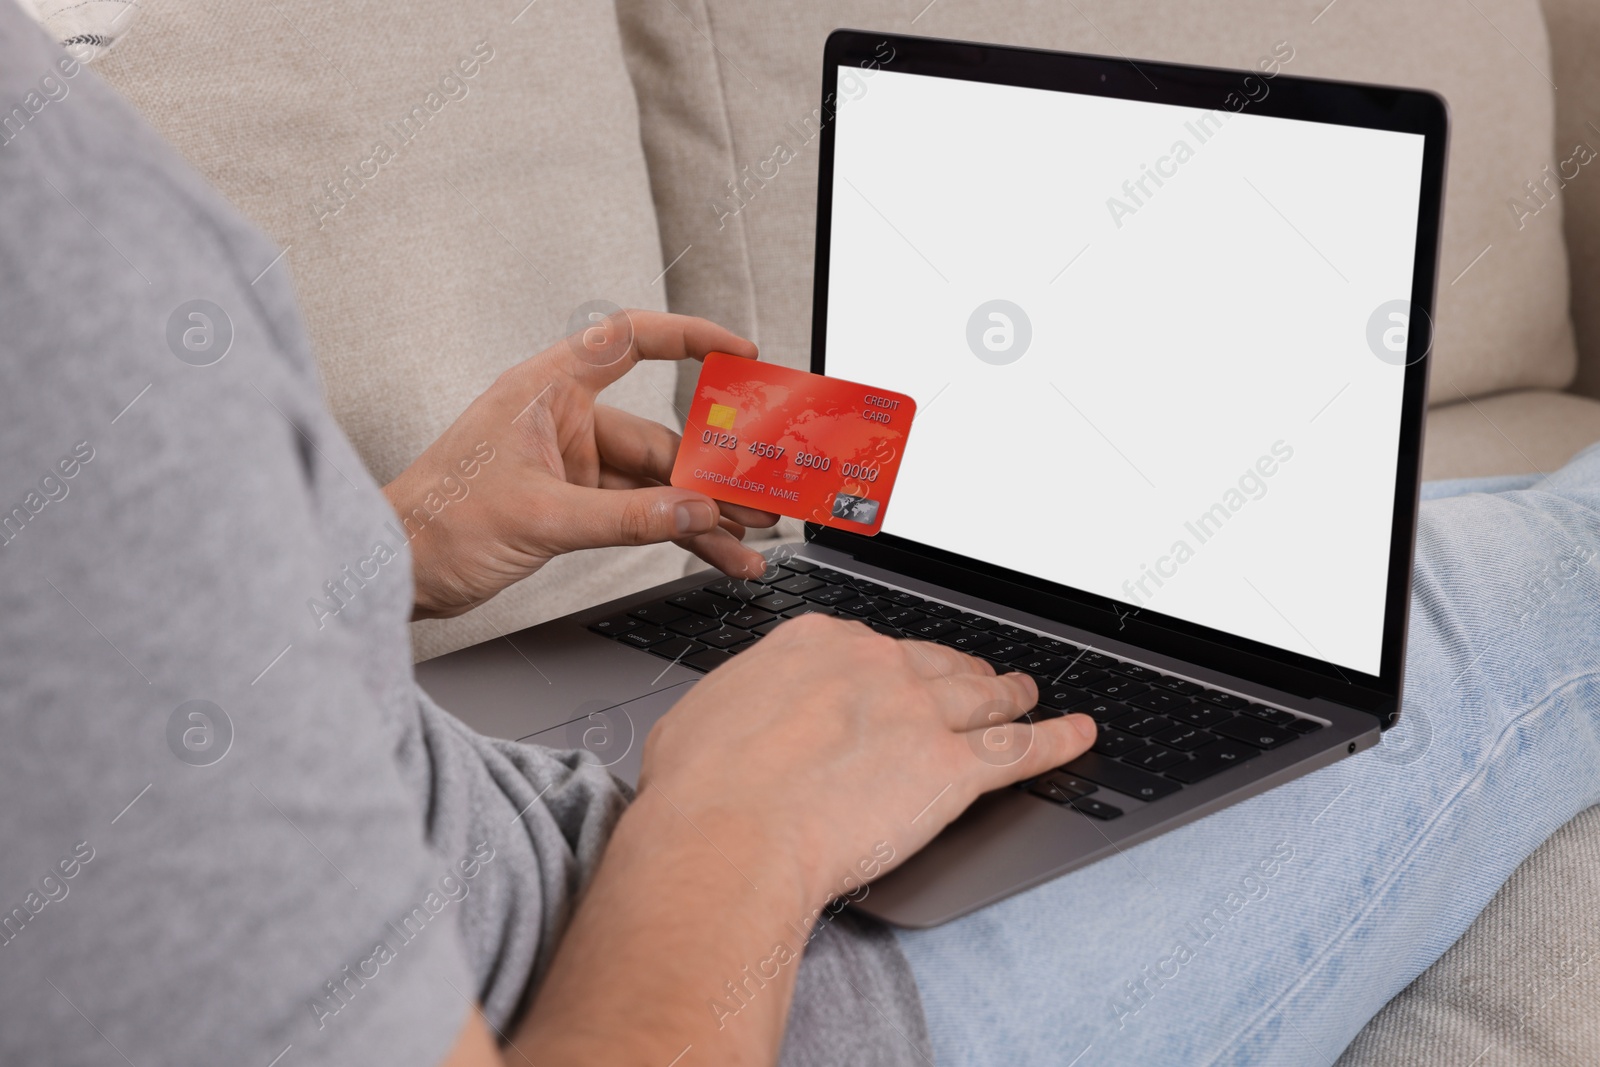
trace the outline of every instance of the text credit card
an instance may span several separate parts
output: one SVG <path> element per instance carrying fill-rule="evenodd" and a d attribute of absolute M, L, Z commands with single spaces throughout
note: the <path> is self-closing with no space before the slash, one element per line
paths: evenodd
<path fill-rule="evenodd" d="M 713 498 L 868 535 L 880 531 L 915 411 L 915 400 L 903 394 L 722 353 L 706 355 L 671 478 L 673 486 L 698 490 Z"/>

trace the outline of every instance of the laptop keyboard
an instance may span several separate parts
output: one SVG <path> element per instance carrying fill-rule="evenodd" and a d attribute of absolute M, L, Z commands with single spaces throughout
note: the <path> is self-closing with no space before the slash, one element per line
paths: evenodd
<path fill-rule="evenodd" d="M 1100 789 L 1147 801 L 1157 800 L 1322 728 L 1321 722 L 994 619 L 799 559 L 787 559 L 754 580 L 724 578 L 591 624 L 590 631 L 705 673 L 751 647 L 786 619 L 813 612 L 857 619 L 881 634 L 939 642 L 987 660 L 1000 672 L 1019 670 L 1032 674 L 1039 687 L 1039 704 L 1025 717 L 1031 722 L 1077 712 L 1096 719 L 1100 731 L 1092 750 L 1065 766 L 1019 786 L 1036 796 L 1104 820 L 1124 814 Z"/>

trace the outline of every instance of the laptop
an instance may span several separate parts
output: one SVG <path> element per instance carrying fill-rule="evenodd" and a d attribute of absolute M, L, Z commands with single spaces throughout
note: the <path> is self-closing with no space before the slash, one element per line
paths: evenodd
<path fill-rule="evenodd" d="M 883 632 L 945 643 L 1038 679 L 1041 717 L 1084 711 L 1101 724 L 1094 751 L 1040 778 L 988 794 L 855 905 L 882 920 L 912 928 L 939 924 L 1372 747 L 1399 717 L 1447 137 L 1446 104 L 1430 92 L 1297 78 L 1280 52 L 1245 72 L 844 30 L 830 36 L 824 51 L 811 370 L 911 394 L 919 409 L 879 536 L 809 525 L 756 582 L 702 572 L 419 665 L 418 680 L 441 703 L 487 734 L 579 749 L 633 781 L 647 731 L 703 674 L 753 646 L 787 617 L 815 610 L 858 619 Z"/>

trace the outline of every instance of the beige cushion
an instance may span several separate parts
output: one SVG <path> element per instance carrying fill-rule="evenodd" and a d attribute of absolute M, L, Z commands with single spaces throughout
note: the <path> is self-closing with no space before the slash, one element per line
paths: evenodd
<path fill-rule="evenodd" d="M 333 409 L 376 478 L 385 482 L 405 467 L 500 371 L 564 335 L 570 314 L 584 300 L 603 297 L 625 306 L 662 307 L 660 252 L 632 91 L 623 65 L 613 9 L 605 0 L 567 0 L 473 12 L 447 0 L 408 0 L 402 12 L 376 0 L 210 4 L 173 1 L 147 4 L 142 20 L 97 68 L 230 199 L 289 251 L 273 269 L 292 271 Z M 414 644 L 422 657 L 483 640 L 680 573 L 682 551 L 667 547 L 594 552 L 561 559 L 463 620 L 417 624 Z M 643 367 L 607 393 L 606 400 L 668 422 L 673 367 Z M 343 209 L 319 219 L 319 203 L 331 209 L 322 183 L 342 179 L 345 167 L 368 172 Z M 416 106 L 424 122 L 407 144 L 395 127 Z M 386 163 L 365 164 L 380 141 L 395 155 Z"/>
<path fill-rule="evenodd" d="M 1600 45 L 1600 7 L 1591 0 L 1543 0 L 1552 48 L 1551 80 L 1556 84 L 1556 135 L 1550 163 L 1554 171 L 1573 157 L 1580 143 L 1591 152 L 1600 153 L 1600 66 L 1594 62 L 1594 49 Z M 1570 269 L 1572 291 L 1571 308 L 1580 353 L 1580 370 L 1576 388 L 1587 395 L 1600 396 L 1600 180 L 1595 172 L 1600 166 L 1600 155 L 1580 166 L 1575 161 L 1565 167 L 1565 175 L 1577 175 L 1570 181 L 1558 180 Z M 1525 221 L 1527 228 L 1547 222 L 1543 211 Z M 1528 175 L 1529 180 L 1543 175 Z"/>
<path fill-rule="evenodd" d="M 1589 1067 L 1600 1062 L 1600 950 L 1595 944 L 1593 919 L 1600 911 L 1600 808 L 1590 808 L 1558 831 L 1526 860 L 1461 939 L 1374 1018 L 1338 1060 L 1338 1067 L 1388 1067 L 1395 1064 L 1457 1064 L 1476 1067 Z"/>
<path fill-rule="evenodd" d="M 705 314 L 755 335 L 769 357 L 798 366 L 809 353 L 816 143 L 802 144 L 793 130 L 819 103 L 821 47 L 830 29 L 849 26 L 1250 68 L 1283 39 L 1296 49 L 1287 73 L 1420 85 L 1441 91 L 1451 103 L 1453 125 L 1433 396 L 1442 401 L 1517 387 L 1564 387 L 1575 365 L 1567 313 L 1567 279 L 1556 206 L 1519 234 L 1504 202 L 1550 160 L 1553 112 L 1545 35 L 1536 0 L 1476 0 L 1476 11 L 1453 0 L 1333 5 L 1311 24 L 1318 7 L 1294 0 L 1205 0 L 1156 4 L 1087 0 L 994 0 L 990 2 L 871 0 L 617 0 L 625 41 L 641 103 L 644 136 L 666 251 L 691 250 L 667 278 L 672 308 Z M 780 139 L 799 153 L 729 218 L 725 183 L 770 158 Z"/>
<path fill-rule="evenodd" d="M 1428 479 L 1554 471 L 1585 446 L 1600 440 L 1600 402 L 1571 394 L 1531 389 L 1435 407 L 1429 411 L 1424 447 L 1424 476 Z"/>

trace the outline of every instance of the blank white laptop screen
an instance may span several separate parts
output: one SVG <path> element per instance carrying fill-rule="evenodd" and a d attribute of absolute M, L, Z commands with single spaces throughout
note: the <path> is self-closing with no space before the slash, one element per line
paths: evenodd
<path fill-rule="evenodd" d="M 1423 136 L 1239 113 L 1204 110 L 878 70 L 852 82 L 837 110 L 826 335 L 827 373 L 912 395 L 920 404 L 883 532 L 1376 676 L 1380 668 L 1407 328 L 1424 147 Z"/>

